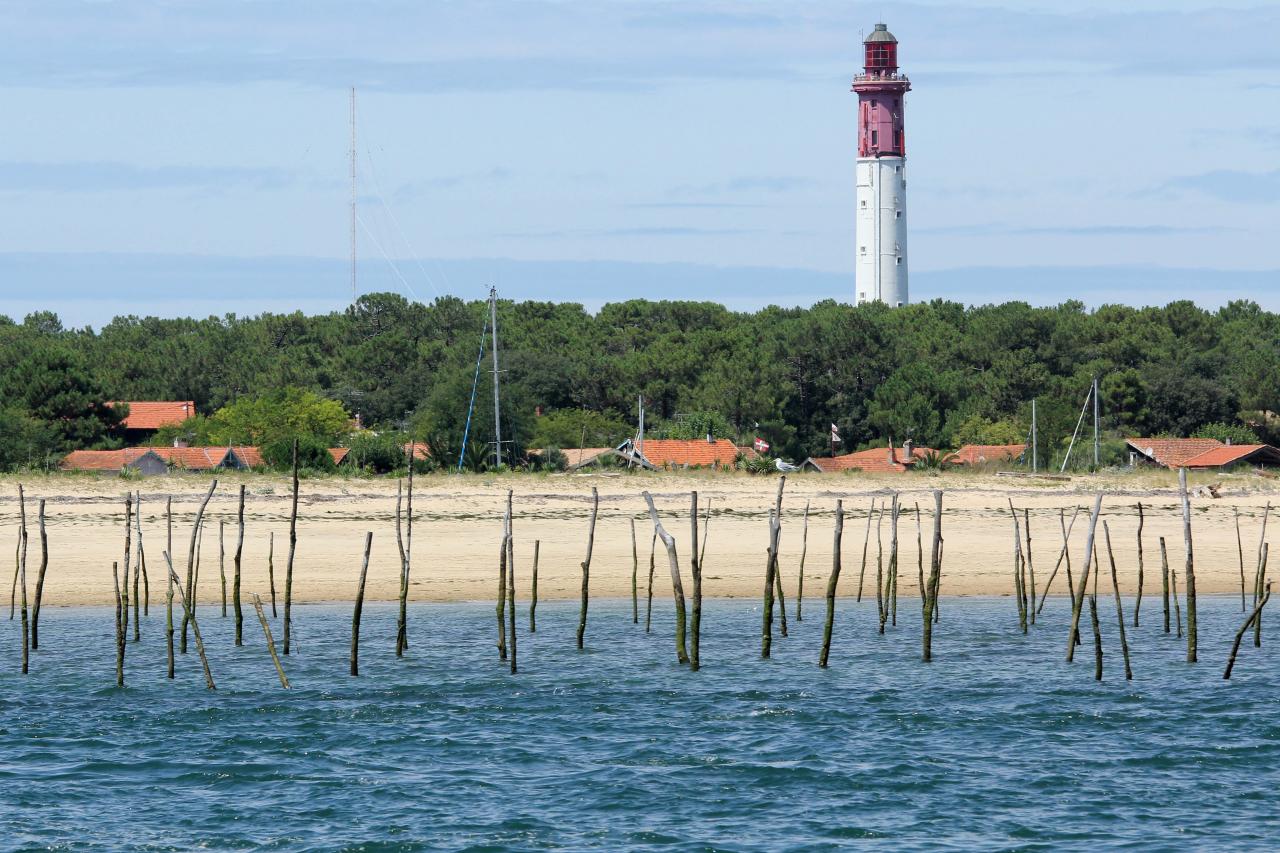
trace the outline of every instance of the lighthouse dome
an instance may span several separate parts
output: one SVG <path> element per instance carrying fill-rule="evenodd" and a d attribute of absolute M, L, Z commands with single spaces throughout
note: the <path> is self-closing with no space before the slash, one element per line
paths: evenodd
<path fill-rule="evenodd" d="M 871 34 L 864 39 L 864 44 L 884 42 L 897 44 L 897 39 L 888 31 L 886 23 L 878 23 Z"/>

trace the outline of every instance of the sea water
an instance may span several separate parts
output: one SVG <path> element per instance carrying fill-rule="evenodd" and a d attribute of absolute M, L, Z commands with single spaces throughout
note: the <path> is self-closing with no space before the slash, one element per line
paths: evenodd
<path fill-rule="evenodd" d="M 19 675 L 20 622 L 0 622 L 0 847 L 7 849 L 542 849 L 803 850 L 872 846 L 885 850 L 1182 849 L 1276 849 L 1280 767 L 1280 625 L 1267 624 L 1261 650 L 1247 637 L 1231 681 L 1221 675 L 1241 615 L 1239 598 L 1203 598 L 1200 603 L 1200 664 L 1185 663 L 1186 641 L 1164 633 L 1159 596 L 1145 596 L 1140 628 L 1132 627 L 1132 598 L 1125 601 L 1134 680 L 1124 679 L 1113 598 L 1098 596 L 1105 649 L 1105 680 L 1095 683 L 1089 619 L 1074 664 L 1064 662 L 1069 604 L 1055 597 L 1026 637 L 1019 632 L 1012 598 L 943 598 L 931 665 L 920 661 L 920 600 L 900 597 L 897 623 L 880 636 L 874 601 L 839 600 L 829 669 L 817 668 L 825 602 L 809 597 L 800 622 L 788 600 L 789 637 L 775 623 L 772 659 L 760 659 L 760 603 L 709 599 L 703 606 L 702 671 L 676 664 L 671 596 L 655 599 L 652 633 L 633 623 L 631 601 L 591 601 L 584 651 L 576 649 L 577 602 L 543 602 L 530 635 L 526 602 L 518 603 L 518 675 L 498 658 L 493 603 L 415 604 L 409 608 L 409 651 L 394 657 L 396 606 L 372 603 L 364 609 L 359 678 L 348 675 L 351 605 L 295 606 L 292 654 L 282 660 L 294 689 L 281 689 L 253 608 L 246 606 L 242 648 L 217 603 L 202 602 L 198 615 L 217 691 L 206 690 L 194 644 L 178 660 L 177 679 L 166 679 L 163 607 L 154 599 L 139 642 L 128 644 L 125 689 L 115 688 L 114 609 L 45 607 L 29 676 Z M 280 645 L 280 618 L 270 623 Z"/>

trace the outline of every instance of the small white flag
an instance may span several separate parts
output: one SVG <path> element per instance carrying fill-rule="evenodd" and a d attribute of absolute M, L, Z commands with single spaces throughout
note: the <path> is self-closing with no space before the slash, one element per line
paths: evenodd
<path fill-rule="evenodd" d="M 838 428 L 836 424 L 832 423 L 831 426 L 831 443 L 836 444 L 842 443 L 842 439 L 840 437 L 838 432 Z"/>

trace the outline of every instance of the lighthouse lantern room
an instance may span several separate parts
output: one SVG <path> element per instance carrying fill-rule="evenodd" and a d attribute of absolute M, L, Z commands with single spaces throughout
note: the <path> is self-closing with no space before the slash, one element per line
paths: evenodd
<path fill-rule="evenodd" d="M 908 302 L 905 151 L 904 109 L 906 92 L 910 90 L 909 78 L 899 72 L 897 40 L 881 22 L 864 41 L 864 70 L 854 78 L 852 89 L 858 96 L 858 133 L 855 288 L 857 305 L 878 300 L 896 308 Z"/>

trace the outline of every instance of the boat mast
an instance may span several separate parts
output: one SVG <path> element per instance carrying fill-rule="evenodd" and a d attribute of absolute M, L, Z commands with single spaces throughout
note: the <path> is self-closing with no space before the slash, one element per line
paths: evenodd
<path fill-rule="evenodd" d="M 499 360 L 498 331 L 496 313 L 496 287 L 491 287 L 490 296 L 490 320 L 492 339 L 492 363 L 494 407 L 494 427 L 495 431 L 494 448 L 495 468 L 502 465 L 502 441 L 500 421 Z"/>

